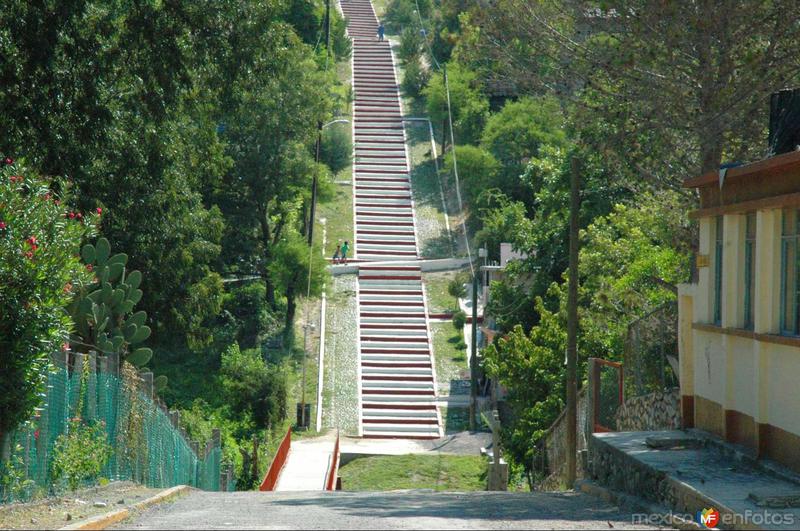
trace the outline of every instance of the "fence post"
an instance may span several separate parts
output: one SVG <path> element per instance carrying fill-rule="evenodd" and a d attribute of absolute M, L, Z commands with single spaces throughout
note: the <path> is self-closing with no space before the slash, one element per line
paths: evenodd
<path fill-rule="evenodd" d="M 199 441 L 190 441 L 190 447 L 192 451 L 196 458 L 194 461 L 194 466 L 193 475 L 192 486 L 199 487 L 199 469 L 201 457 L 200 454 L 200 445 Z"/>
<path fill-rule="evenodd" d="M 588 387 L 586 394 L 586 420 L 584 429 L 586 434 L 587 446 L 594 432 L 595 412 L 597 406 L 596 401 L 596 394 L 599 390 L 596 379 L 597 373 L 597 369 L 596 358 L 588 358 L 587 369 L 588 373 L 587 377 Z"/>
<path fill-rule="evenodd" d="M 221 447 L 221 433 L 219 428 L 212 428 L 212 443 L 214 448 L 219 450 Z M 211 477 L 218 478 L 220 474 L 220 470 L 221 452 L 217 452 L 214 457 L 213 462 L 213 466 L 217 469 L 212 472 Z M 219 484 L 212 486 L 212 490 L 219 490 Z"/>
<path fill-rule="evenodd" d="M 96 351 L 90 351 L 88 355 L 89 371 L 87 382 L 86 395 L 87 415 L 87 419 L 95 420 L 97 417 L 97 387 L 96 383 L 97 377 L 97 355 Z"/>
<path fill-rule="evenodd" d="M 81 383 L 84 367 L 88 362 L 88 354 L 80 353 L 74 353 L 75 359 L 75 363 L 73 373 L 78 386 L 78 390 L 75 407 L 77 408 L 78 404 L 80 404 L 80 395 L 83 390 L 81 387 Z M 82 417 L 84 412 L 75 410 L 74 415 L 71 411 L 68 417 Z"/>

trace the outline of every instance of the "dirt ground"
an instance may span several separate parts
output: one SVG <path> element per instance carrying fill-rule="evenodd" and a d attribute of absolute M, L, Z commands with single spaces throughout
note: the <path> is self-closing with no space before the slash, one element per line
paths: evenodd
<path fill-rule="evenodd" d="M 150 497 L 161 490 L 146 487 L 132 482 L 112 482 L 106 485 L 77 491 L 58 497 L 48 498 L 32 502 L 0 506 L 0 529 L 57 529 L 81 519 L 116 510 Z"/>

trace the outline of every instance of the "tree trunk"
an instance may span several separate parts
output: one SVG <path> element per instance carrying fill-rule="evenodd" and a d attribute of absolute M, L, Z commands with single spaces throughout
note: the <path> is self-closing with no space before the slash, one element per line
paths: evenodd
<path fill-rule="evenodd" d="M 265 284 L 266 296 L 267 302 L 273 310 L 276 309 L 275 288 L 273 282 L 271 281 L 267 267 L 270 262 L 272 251 L 272 237 L 267 212 L 263 208 L 260 212 L 259 219 L 261 230 L 262 243 L 264 247 L 264 265 L 261 274 Z"/>
<path fill-rule="evenodd" d="M 0 463 L 6 463 L 10 458 L 11 453 L 10 442 L 10 432 L 7 431 L 0 433 Z"/>
<path fill-rule="evenodd" d="M 296 312 L 296 295 L 294 286 L 295 282 L 290 282 L 285 293 L 287 301 L 285 320 L 285 337 L 289 340 L 293 335 L 293 325 Z M 293 280 L 296 280 L 297 273 L 295 273 Z"/>
<path fill-rule="evenodd" d="M 722 141 L 721 136 L 715 131 L 708 131 L 706 137 L 702 140 L 701 151 L 701 174 L 713 171 L 718 171 L 722 161 Z"/>

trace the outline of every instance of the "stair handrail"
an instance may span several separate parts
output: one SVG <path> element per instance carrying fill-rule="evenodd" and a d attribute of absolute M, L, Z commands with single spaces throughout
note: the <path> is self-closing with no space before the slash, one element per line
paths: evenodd
<path fill-rule="evenodd" d="M 278 448 L 267 472 L 259 488 L 260 491 L 274 491 L 281 471 L 287 459 L 290 450 L 291 442 L 291 427 L 289 427 L 286 434 Z"/>
<path fill-rule="evenodd" d="M 340 457 L 340 439 L 339 432 L 337 429 L 337 434 L 328 472 L 325 490 L 328 491 L 332 491 L 336 490 L 336 477 L 338 472 Z"/>

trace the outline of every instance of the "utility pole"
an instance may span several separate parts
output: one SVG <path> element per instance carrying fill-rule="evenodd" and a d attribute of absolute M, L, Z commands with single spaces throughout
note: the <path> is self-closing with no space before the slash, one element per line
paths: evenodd
<path fill-rule="evenodd" d="M 477 328 L 478 322 L 477 299 L 478 275 L 473 269 L 472 282 L 472 317 L 470 365 L 470 412 L 469 425 L 470 431 L 476 431 L 477 399 Z"/>
<path fill-rule="evenodd" d="M 330 57 L 330 0 L 326 0 L 325 30 L 326 54 L 326 62 Z"/>
<path fill-rule="evenodd" d="M 318 178 L 318 170 L 315 168 L 312 185 L 312 193 L 307 237 L 308 245 L 312 245 L 313 238 L 314 220 L 317 196 Z M 325 29 L 326 55 L 326 69 L 331 56 L 330 49 L 330 0 L 326 0 Z M 320 161 L 321 139 L 323 123 L 320 119 L 317 125 L 317 132 L 318 132 L 315 149 L 315 161 L 318 165 Z"/>
<path fill-rule="evenodd" d="M 569 252 L 569 273 L 567 315 L 567 362 L 566 393 L 567 405 L 566 424 L 566 461 L 567 465 L 566 480 L 569 487 L 573 486 L 576 480 L 577 438 L 577 374 L 578 294 L 579 227 L 580 193 L 580 171 L 577 154 L 573 154 L 571 161 L 570 192 L 570 229 Z"/>
<path fill-rule="evenodd" d="M 315 213 L 317 199 L 318 177 L 319 170 L 318 166 L 320 161 L 321 139 L 323 124 L 320 119 L 318 122 L 318 134 L 315 149 L 315 165 L 312 183 L 310 212 L 308 224 L 307 237 L 307 242 L 309 247 L 312 246 L 314 225 Z"/>

